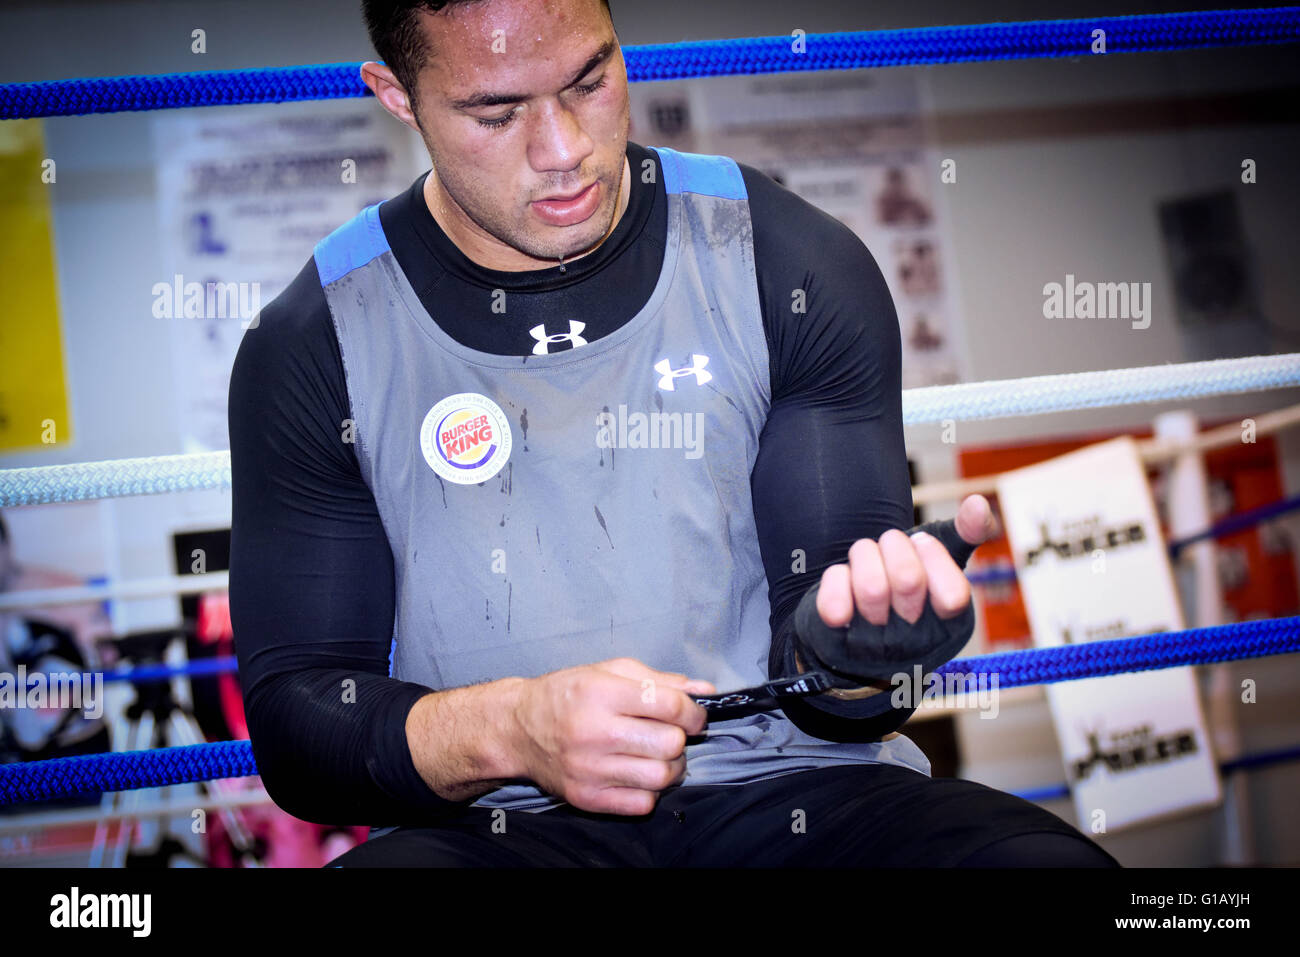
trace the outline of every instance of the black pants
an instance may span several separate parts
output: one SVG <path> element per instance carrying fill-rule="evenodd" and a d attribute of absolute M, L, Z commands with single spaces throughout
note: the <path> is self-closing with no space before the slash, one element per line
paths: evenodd
<path fill-rule="evenodd" d="M 588 813 L 567 805 L 541 812 L 501 812 L 477 807 L 435 827 L 405 827 L 361 844 L 338 858 L 329 866 L 508 866 L 641 866 L 1054 867 L 1119 867 L 1118 862 L 1075 828 L 1049 812 L 1015 796 L 961 779 L 931 777 L 892 765 L 869 764 L 841 766 L 798 772 L 746 785 L 677 787 L 663 793 L 651 814 L 637 817 Z"/>

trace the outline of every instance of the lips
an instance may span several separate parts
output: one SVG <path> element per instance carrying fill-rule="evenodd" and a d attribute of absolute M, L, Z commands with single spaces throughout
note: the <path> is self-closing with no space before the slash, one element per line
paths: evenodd
<path fill-rule="evenodd" d="M 531 203 L 531 207 L 545 224 L 556 226 L 568 226 L 583 222 L 595 212 L 600 198 L 600 182 L 596 181 L 580 192 L 563 197 L 551 197 Z"/>
<path fill-rule="evenodd" d="M 590 188 L 590 186 L 574 193 L 567 195 L 558 195 L 547 197 L 536 202 L 570 202 L 578 198 Z"/>

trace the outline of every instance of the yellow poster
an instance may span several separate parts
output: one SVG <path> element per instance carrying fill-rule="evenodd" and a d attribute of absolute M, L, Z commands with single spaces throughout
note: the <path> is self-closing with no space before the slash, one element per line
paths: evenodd
<path fill-rule="evenodd" d="M 34 448 L 71 440 L 70 405 L 66 383 L 65 360 L 59 319 L 50 192 L 56 171 L 47 161 L 40 119 L 0 121 L 0 272 L 6 299 L 0 310 L 0 451 Z"/>

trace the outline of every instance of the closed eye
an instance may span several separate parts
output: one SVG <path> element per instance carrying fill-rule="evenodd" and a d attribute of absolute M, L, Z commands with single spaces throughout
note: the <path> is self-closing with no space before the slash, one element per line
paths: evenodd
<path fill-rule="evenodd" d="M 476 118 L 477 122 L 483 127 L 491 129 L 501 129 L 508 125 L 514 118 L 516 110 L 512 110 L 501 117 L 492 119 Z M 573 88 L 582 96 L 590 96 L 605 86 L 609 75 L 605 74 L 598 80 L 593 83 L 585 85 L 578 85 Z"/>
<path fill-rule="evenodd" d="M 594 93 L 605 85 L 607 80 L 607 74 L 603 74 L 600 79 L 593 83 L 588 85 L 575 87 L 582 96 L 590 95 Z"/>

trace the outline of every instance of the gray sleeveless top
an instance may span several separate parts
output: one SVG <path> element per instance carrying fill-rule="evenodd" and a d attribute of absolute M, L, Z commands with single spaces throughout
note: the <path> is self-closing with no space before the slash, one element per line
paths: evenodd
<path fill-rule="evenodd" d="M 668 201 L 666 250 L 657 285 L 639 314 L 610 335 L 587 343 L 580 316 L 558 316 L 531 330 L 537 344 L 530 356 L 501 356 L 475 351 L 450 338 L 426 310 L 390 250 L 374 205 L 319 243 L 314 254 L 341 348 L 361 470 L 376 500 L 396 564 L 396 616 L 391 675 L 438 690 L 628 656 L 655 668 L 711 681 L 721 691 L 766 682 L 770 640 L 768 590 L 755 527 L 749 480 L 770 403 L 769 361 L 759 304 L 748 200 L 740 170 L 732 159 L 659 149 Z M 709 725 L 704 740 L 688 746 L 685 786 L 737 784 L 814 768 L 853 763 L 895 763 L 929 775 L 929 761 L 907 736 L 871 743 L 832 743 L 804 734 L 779 709 Z M 484 794 L 477 806 L 540 811 L 562 802 L 522 782 Z"/>

